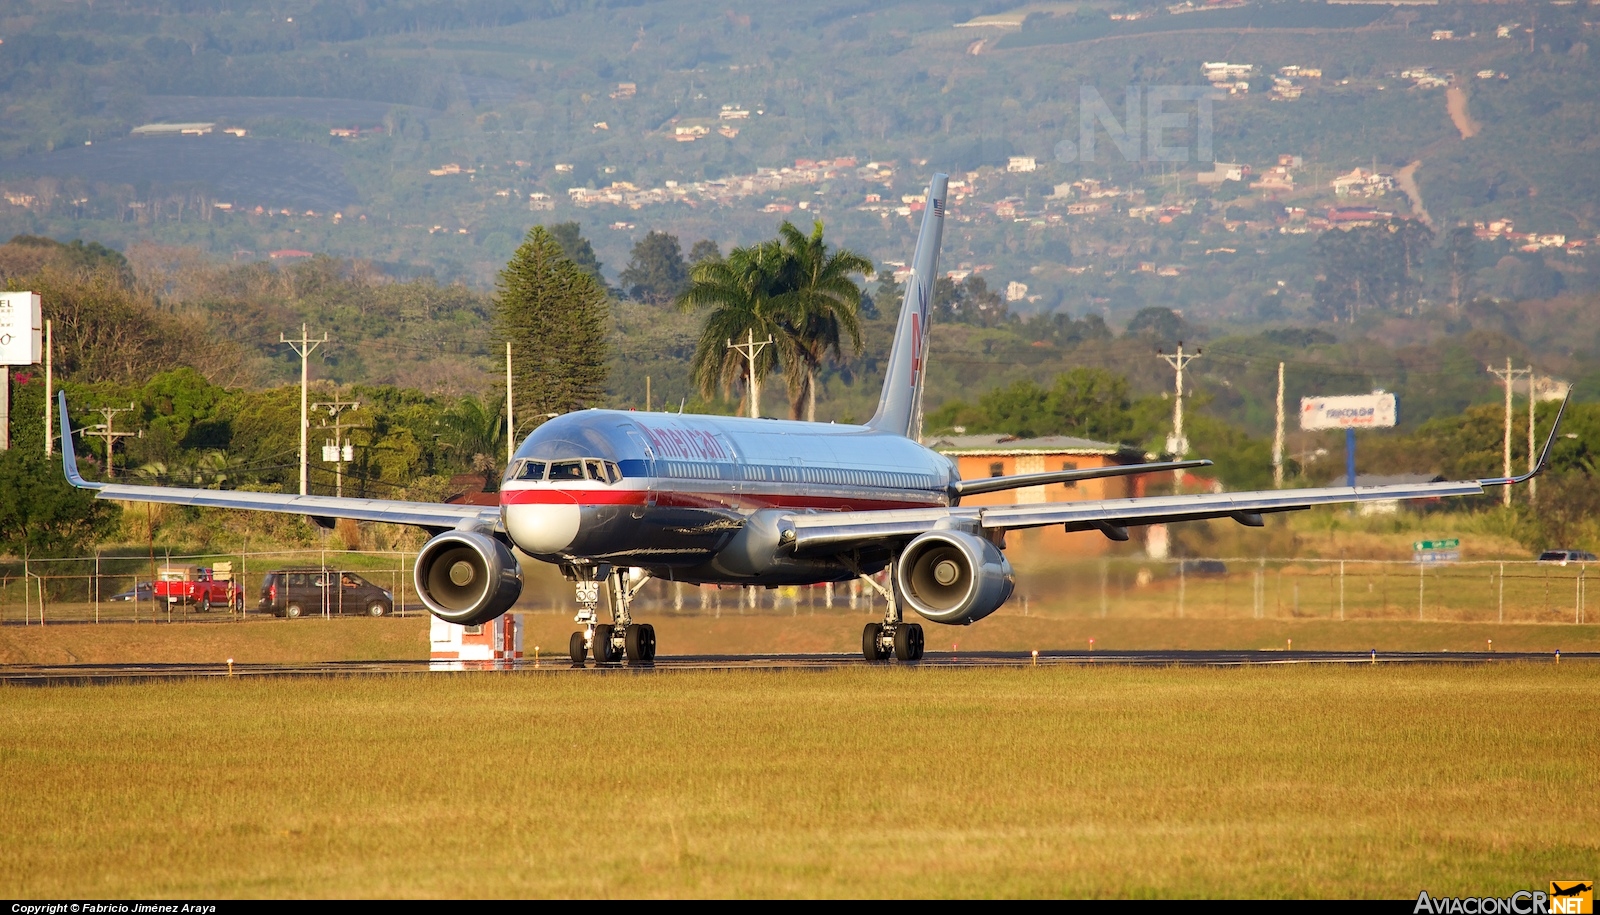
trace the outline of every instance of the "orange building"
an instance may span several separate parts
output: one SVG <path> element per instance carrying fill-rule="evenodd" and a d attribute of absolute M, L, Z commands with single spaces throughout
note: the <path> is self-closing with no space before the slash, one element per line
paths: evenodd
<path fill-rule="evenodd" d="M 1145 459 L 1142 454 L 1125 446 L 1066 436 L 1051 436 L 1025 439 L 1007 435 L 993 434 L 985 435 L 941 435 L 924 443 L 955 461 L 962 480 L 1064 470 L 1083 469 L 1139 463 Z M 1145 494 L 1147 475 L 1138 475 L 1035 486 L 963 498 L 962 505 L 998 505 L 1139 497 Z M 1112 544 L 1099 532 L 1067 532 L 1058 526 L 1009 533 L 1007 547 L 1041 551 L 1060 557 L 1104 555 Z"/>

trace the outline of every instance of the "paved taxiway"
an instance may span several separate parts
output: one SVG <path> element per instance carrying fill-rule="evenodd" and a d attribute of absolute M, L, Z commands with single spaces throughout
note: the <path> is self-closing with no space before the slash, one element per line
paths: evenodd
<path fill-rule="evenodd" d="M 843 654 L 773 654 L 742 656 L 688 656 L 660 657 L 652 664 L 573 665 L 564 658 L 527 659 L 491 666 L 489 662 L 375 661 L 326 662 L 307 664 L 93 664 L 0 666 L 0 685 L 84 685 L 182 679 L 241 677 L 338 677 L 473 672 L 582 675 L 641 674 L 699 670 L 732 670 L 833 669 L 868 665 L 859 656 Z M 1270 650 L 1236 651 L 1150 651 L 1040 652 L 1036 658 L 1028 652 L 929 653 L 920 662 L 877 662 L 874 666 L 910 666 L 934 668 L 1062 666 L 1190 666 L 1223 667 L 1296 664 L 1458 664 L 1591 662 L 1600 660 L 1600 653 L 1452 652 L 1326 652 Z"/>

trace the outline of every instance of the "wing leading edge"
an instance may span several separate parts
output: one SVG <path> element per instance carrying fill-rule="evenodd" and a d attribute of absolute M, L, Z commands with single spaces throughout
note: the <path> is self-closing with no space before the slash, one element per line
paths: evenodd
<path fill-rule="evenodd" d="M 1560 410 L 1535 468 L 1519 476 L 1453 482 L 1184 495 L 1019 505 L 844 512 L 791 515 L 779 521 L 781 542 L 796 553 L 838 551 L 869 543 L 909 539 L 927 531 L 948 528 L 995 532 L 1061 524 L 1069 531 L 1098 530 L 1114 540 L 1125 540 L 1130 526 L 1230 517 L 1246 526 L 1261 526 L 1263 514 L 1300 510 L 1323 505 L 1481 495 L 1487 487 L 1520 484 L 1545 471 L 1570 397 L 1570 391 Z"/>
<path fill-rule="evenodd" d="M 291 494 L 259 493 L 234 490 L 209 490 L 86 481 L 79 473 L 68 415 L 65 392 L 59 395 L 63 467 L 68 482 L 76 487 L 95 491 L 97 499 L 120 500 L 274 512 L 309 516 L 318 519 L 346 519 L 400 524 L 433 529 L 470 529 L 493 531 L 502 523 L 498 507 L 410 502 L 406 501 Z"/>

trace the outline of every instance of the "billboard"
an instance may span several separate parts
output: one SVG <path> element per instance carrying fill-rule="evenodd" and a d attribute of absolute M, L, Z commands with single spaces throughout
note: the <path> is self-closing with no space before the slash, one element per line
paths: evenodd
<path fill-rule="evenodd" d="M 1397 402 L 1394 394 L 1382 392 L 1364 395 L 1301 398 L 1300 429 L 1308 431 L 1340 429 L 1388 428 L 1396 425 Z"/>
<path fill-rule="evenodd" d="M 29 292 L 0 292 L 0 365 L 23 366 L 39 363 L 42 357 L 42 316 L 40 295 Z"/>

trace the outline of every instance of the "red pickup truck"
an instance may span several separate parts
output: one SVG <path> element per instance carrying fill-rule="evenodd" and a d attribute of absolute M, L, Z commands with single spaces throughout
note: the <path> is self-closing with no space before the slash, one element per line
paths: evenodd
<path fill-rule="evenodd" d="M 151 588 L 155 601 L 196 607 L 203 613 L 215 608 L 230 608 L 242 611 L 244 604 L 244 590 L 233 580 L 231 563 L 217 563 L 211 568 L 192 566 L 168 566 L 161 569 Z"/>

